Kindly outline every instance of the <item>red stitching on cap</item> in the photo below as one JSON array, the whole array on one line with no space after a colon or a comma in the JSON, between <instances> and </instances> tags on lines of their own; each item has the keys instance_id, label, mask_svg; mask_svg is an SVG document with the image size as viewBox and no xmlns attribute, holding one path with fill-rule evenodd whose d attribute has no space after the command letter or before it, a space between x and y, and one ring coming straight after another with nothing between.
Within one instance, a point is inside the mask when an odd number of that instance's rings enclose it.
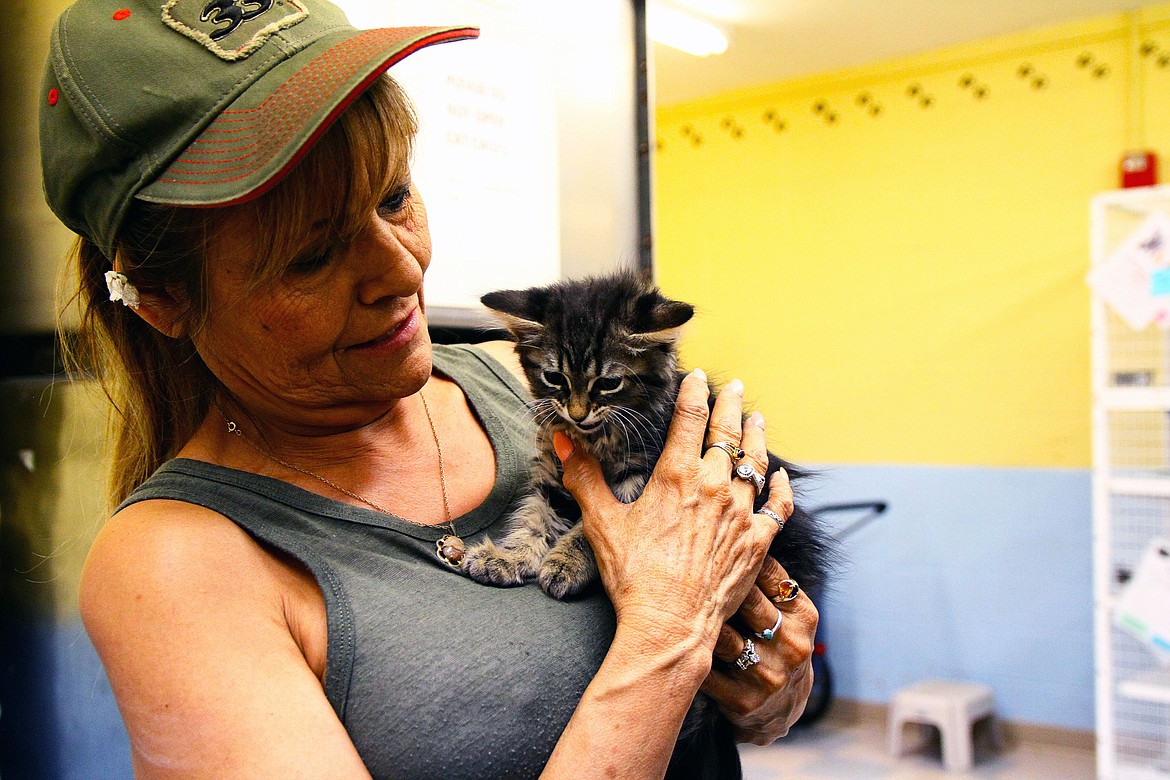
<instances>
[{"instance_id":1,"label":"red stitching on cap","mask_svg":"<svg viewBox=\"0 0 1170 780\"><path fill-rule=\"evenodd\" d=\"M176 164L181 161L189 155L212 155L222 153L238 153L261 145L261 141L254 141L251 143L240 146L219 146L212 148L189 148L184 152L183 157L176 160ZM237 140L241 141L259 137L260 133L256 132ZM211 141L205 140L201 142L205 145Z\"/></svg>"},{"instance_id":2,"label":"red stitching on cap","mask_svg":"<svg viewBox=\"0 0 1170 780\"><path fill-rule=\"evenodd\" d=\"M303 105L306 91L314 87L330 92L369 57L372 49L388 37L385 29L363 35L346 42L359 44L350 48L344 43L332 48L294 74L260 105L251 109L223 112L204 133L233 131L213 129L215 124L241 120L224 118L225 114L250 114L262 110L286 91L293 90L292 82L303 76L309 80L291 93L302 98L293 100L293 105ZM237 166L225 170L197 171L171 167L157 181L164 183L175 183L190 187L233 182L245 178L261 168L295 133L295 128L289 126L289 107L285 107L276 114L262 119L277 124L276 132L263 143L265 154L250 165ZM375 79L389 67L419 49L441 41L472 37L465 28L425 37L403 48L387 59L341 102L284 166L259 187L232 201L217 205L229 205L251 199L270 189L282 177L282 173L296 164L346 107ZM231 173L244 169L242 174L216 179L189 180L181 178L170 178L166 175L210 175ZM184 159L185 154L174 161L173 166L189 163L211 165L211 161L198 162ZM339 72L330 72L335 66L340 64ZM397 29L395 38L404 32Z\"/></svg>"},{"instance_id":3,"label":"red stitching on cap","mask_svg":"<svg viewBox=\"0 0 1170 780\"><path fill-rule=\"evenodd\" d=\"M122 21L130 17L132 13L130 9L124 8L117 11L113 14L113 19L116 21Z\"/></svg>"},{"instance_id":4,"label":"red stitching on cap","mask_svg":"<svg viewBox=\"0 0 1170 780\"><path fill-rule=\"evenodd\" d=\"M203 134L209 135L213 134L222 135L236 134L248 131L252 131L249 135L241 136L244 138L250 137L256 134L255 128L259 127L260 123L255 120L236 120L242 122L246 121L249 123L241 127L227 128L223 128L209 127L203 131ZM192 143L192 146L202 143L208 143L209 139L200 138Z\"/></svg>"},{"instance_id":5,"label":"red stitching on cap","mask_svg":"<svg viewBox=\"0 0 1170 780\"><path fill-rule=\"evenodd\" d=\"M256 149L248 153L231 158L224 158L208 160L183 160L183 165L196 165L209 166L246 160L258 154L260 150ZM190 170L183 168L172 168L169 172L173 174L192 173L204 173L196 170ZM245 166L239 166L232 168L224 169L223 172L238 170ZM230 151L228 150L219 150L222 151Z\"/></svg>"},{"instance_id":6,"label":"red stitching on cap","mask_svg":"<svg viewBox=\"0 0 1170 780\"><path fill-rule=\"evenodd\" d=\"M264 110L269 103L278 100L283 92L291 88L290 83L311 69L310 77L319 78L324 75L322 68L331 67L335 61L340 60L343 67L349 65L348 73L353 71L354 60L367 56L391 40L405 39L429 28L425 27L408 27L404 28L371 30L348 40L327 51L301 68L258 106L248 109L224 110L215 121L240 121L224 118L231 115L246 114ZM440 42L447 39L453 31L441 36L429 36L402 51L408 54L418 50L420 43ZM355 45L350 48L346 46L351 43ZM336 51L343 48L343 52Z\"/></svg>"}]
</instances>

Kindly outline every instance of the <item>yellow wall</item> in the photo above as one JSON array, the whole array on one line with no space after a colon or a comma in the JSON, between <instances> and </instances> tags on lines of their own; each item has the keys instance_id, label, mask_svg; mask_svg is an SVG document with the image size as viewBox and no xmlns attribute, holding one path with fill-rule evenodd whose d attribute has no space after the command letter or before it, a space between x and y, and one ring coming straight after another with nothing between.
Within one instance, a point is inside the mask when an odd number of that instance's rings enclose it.
<instances>
[{"instance_id":1,"label":"yellow wall","mask_svg":"<svg viewBox=\"0 0 1170 780\"><path fill-rule=\"evenodd\" d=\"M794 459L813 462L1085 467L1089 465L1088 202L1094 193L1117 186L1119 158L1128 147L1150 147L1170 166L1170 4L1134 15L1116 16L997 39L853 71L730 93L708 100L660 109L657 117L656 198L658 280L667 293L695 303L700 310L683 347L687 363L743 377L751 400L768 416L772 448ZM1137 53L1146 41L1158 47L1146 55Z\"/></svg>"}]
</instances>

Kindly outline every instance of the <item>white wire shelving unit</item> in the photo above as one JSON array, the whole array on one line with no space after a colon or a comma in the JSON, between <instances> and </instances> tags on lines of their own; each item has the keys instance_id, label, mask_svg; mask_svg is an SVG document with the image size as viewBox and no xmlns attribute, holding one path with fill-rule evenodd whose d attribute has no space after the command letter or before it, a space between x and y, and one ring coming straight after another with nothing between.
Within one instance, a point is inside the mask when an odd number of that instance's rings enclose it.
<instances>
[{"instance_id":1,"label":"white wire shelving unit","mask_svg":"<svg viewBox=\"0 0 1170 780\"><path fill-rule=\"evenodd\" d=\"M1170 780L1170 673L1143 642L1114 625L1114 601L1152 538L1170 538L1170 333L1154 325L1136 332L1094 295L1092 300L1091 329L1093 399L1093 529L1097 750L1098 776L1103 780ZM1104 192L1091 202L1091 250L1093 266L1099 265L1154 212L1170 215L1170 186Z\"/></svg>"}]
</instances>

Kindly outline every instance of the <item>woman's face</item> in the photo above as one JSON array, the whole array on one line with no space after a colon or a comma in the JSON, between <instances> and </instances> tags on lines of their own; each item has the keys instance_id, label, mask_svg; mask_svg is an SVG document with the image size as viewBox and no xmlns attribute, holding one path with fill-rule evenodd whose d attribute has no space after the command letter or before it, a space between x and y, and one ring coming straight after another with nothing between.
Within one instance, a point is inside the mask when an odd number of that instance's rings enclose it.
<instances>
[{"instance_id":1,"label":"woman's face","mask_svg":"<svg viewBox=\"0 0 1170 780\"><path fill-rule=\"evenodd\" d=\"M334 243L321 223L307 228L301 250L283 275L256 291L250 290L253 254L246 225L231 224L215 241L208 262L208 319L193 341L209 368L236 398L267 423L305 430L357 427L381 416L398 400L419 390L431 373L431 353L422 297L423 276L432 255L423 202L409 184L393 189L352 242Z\"/></svg>"}]
</instances>

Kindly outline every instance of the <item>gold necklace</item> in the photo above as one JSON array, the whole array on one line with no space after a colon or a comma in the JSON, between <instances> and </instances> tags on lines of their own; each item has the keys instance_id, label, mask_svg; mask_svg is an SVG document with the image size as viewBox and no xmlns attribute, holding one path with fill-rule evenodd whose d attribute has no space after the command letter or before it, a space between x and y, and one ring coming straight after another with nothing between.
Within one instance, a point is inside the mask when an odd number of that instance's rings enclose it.
<instances>
[{"instance_id":1,"label":"gold necklace","mask_svg":"<svg viewBox=\"0 0 1170 780\"><path fill-rule=\"evenodd\" d=\"M436 554L445 563L454 568L459 569L466 550L466 545L458 535L452 520L445 477L445 468L440 440L425 395L420 391L419 393L438 454L440 484L447 526L451 532L436 541ZM238 425L229 418L217 400L215 406L226 423L228 432L236 435L254 449L272 461L286 468L317 480L343 494L369 506L379 512L397 517L394 513L371 500L352 491L317 473L283 460L244 434ZM402 517L407 522L422 527L434 527Z\"/></svg>"}]
</instances>

